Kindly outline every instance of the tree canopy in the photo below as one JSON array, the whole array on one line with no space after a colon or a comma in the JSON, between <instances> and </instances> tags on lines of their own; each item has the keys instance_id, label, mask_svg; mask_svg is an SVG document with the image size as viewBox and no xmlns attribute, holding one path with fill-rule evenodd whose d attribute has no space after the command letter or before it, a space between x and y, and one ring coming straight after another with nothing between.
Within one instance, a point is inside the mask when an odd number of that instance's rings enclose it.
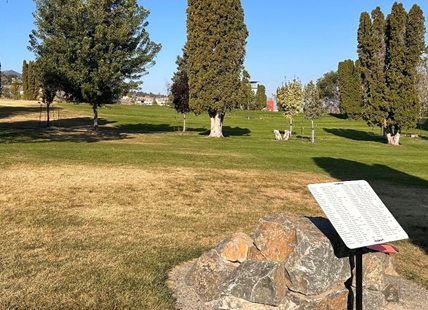
<instances>
[{"instance_id":1,"label":"tree canopy","mask_svg":"<svg viewBox=\"0 0 428 310\"><path fill-rule=\"evenodd\" d=\"M40 80L43 88L54 90L62 90L71 95L76 102L89 102L94 109L94 128L98 128L97 120L98 116L97 107L103 104L114 102L140 83L139 78L147 73L147 69L155 63L154 58L162 46L151 41L146 30L149 11L138 4L136 0L72 0L68 1L58 0L35 0L36 10L34 14L36 28L30 36L30 48L35 54L38 65Z\"/></svg>"},{"instance_id":2,"label":"tree canopy","mask_svg":"<svg viewBox=\"0 0 428 310\"><path fill-rule=\"evenodd\" d=\"M340 104L338 86L338 75L337 71L331 70L323 75L322 77L317 80L316 85L319 92L320 97L324 105L329 113L333 113L335 114L340 113Z\"/></svg>"},{"instance_id":3,"label":"tree canopy","mask_svg":"<svg viewBox=\"0 0 428 310\"><path fill-rule=\"evenodd\" d=\"M188 58L186 67L189 84L189 104L194 113L199 114L207 111L211 121L210 137L222 137L223 118L227 110L236 106L240 98L241 75L245 54L246 40L248 33L244 20L244 12L240 0L188 0L187 17L187 40L185 47Z\"/></svg>"},{"instance_id":4,"label":"tree canopy","mask_svg":"<svg viewBox=\"0 0 428 310\"><path fill-rule=\"evenodd\" d=\"M276 94L275 96L277 104L278 110L282 111L286 117L290 118L290 131L292 134L293 130L292 119L297 113L301 111L303 99L304 99L303 87L302 84L298 78L295 78L291 81L285 81L282 86L277 88Z\"/></svg>"}]
</instances>

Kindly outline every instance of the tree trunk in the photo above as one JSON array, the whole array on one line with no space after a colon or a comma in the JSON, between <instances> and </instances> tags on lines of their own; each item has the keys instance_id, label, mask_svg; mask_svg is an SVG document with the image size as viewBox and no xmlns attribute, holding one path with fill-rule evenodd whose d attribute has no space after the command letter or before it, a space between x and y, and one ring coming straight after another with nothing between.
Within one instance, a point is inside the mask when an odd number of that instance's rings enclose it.
<instances>
[{"instance_id":1,"label":"tree trunk","mask_svg":"<svg viewBox=\"0 0 428 310\"><path fill-rule=\"evenodd\" d=\"M94 123L93 121L94 126L94 130L98 133L98 109L97 105L93 105L94 119Z\"/></svg>"},{"instance_id":2,"label":"tree trunk","mask_svg":"<svg viewBox=\"0 0 428 310\"><path fill-rule=\"evenodd\" d=\"M292 136L293 132L293 120L291 116L290 118L290 136Z\"/></svg>"},{"instance_id":3,"label":"tree trunk","mask_svg":"<svg viewBox=\"0 0 428 310\"><path fill-rule=\"evenodd\" d=\"M223 121L224 117L224 114L220 114L219 112L211 112L213 113L209 113L211 122L210 137L217 137L215 138L223 137L222 130Z\"/></svg>"},{"instance_id":4,"label":"tree trunk","mask_svg":"<svg viewBox=\"0 0 428 310\"><path fill-rule=\"evenodd\" d=\"M315 141L315 135L314 122L312 118L311 121L311 143L314 143Z\"/></svg>"},{"instance_id":5,"label":"tree trunk","mask_svg":"<svg viewBox=\"0 0 428 310\"><path fill-rule=\"evenodd\" d=\"M186 130L186 114L183 114L183 132L187 131Z\"/></svg>"},{"instance_id":6,"label":"tree trunk","mask_svg":"<svg viewBox=\"0 0 428 310\"><path fill-rule=\"evenodd\" d=\"M46 103L47 111L46 109L47 117L46 122L47 120L46 126L49 127L50 127L50 103Z\"/></svg>"}]
</instances>

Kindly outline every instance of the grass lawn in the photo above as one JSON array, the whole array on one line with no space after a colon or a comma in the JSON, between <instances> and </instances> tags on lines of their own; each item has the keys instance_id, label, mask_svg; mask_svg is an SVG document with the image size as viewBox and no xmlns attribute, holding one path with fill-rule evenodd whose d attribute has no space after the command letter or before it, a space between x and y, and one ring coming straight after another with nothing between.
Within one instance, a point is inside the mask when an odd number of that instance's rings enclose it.
<instances>
[{"instance_id":1,"label":"grass lawn","mask_svg":"<svg viewBox=\"0 0 428 310\"><path fill-rule=\"evenodd\" d=\"M0 100L0 309L174 309L174 298L166 283L169 271L175 266L198 256L235 232L253 233L258 219L272 212L288 212L307 216L324 215L306 187L311 183L364 179L369 182L408 234L411 239L394 243L401 251L392 257L400 274L428 289L428 126L404 132L399 147L388 146L379 136L379 128L368 128L365 123L328 115L316 121L316 143L310 144L310 122L299 116L294 121L295 135L288 141L273 141L273 129L289 129L288 121L280 113L233 111L227 114L224 123L224 139L208 139L209 121L208 115L187 115L188 132L182 133L182 116L169 107L109 105L100 109L100 134L91 131L92 111L88 105L54 104L51 115L52 127L46 130L44 111L37 102Z\"/></svg>"}]
</instances>

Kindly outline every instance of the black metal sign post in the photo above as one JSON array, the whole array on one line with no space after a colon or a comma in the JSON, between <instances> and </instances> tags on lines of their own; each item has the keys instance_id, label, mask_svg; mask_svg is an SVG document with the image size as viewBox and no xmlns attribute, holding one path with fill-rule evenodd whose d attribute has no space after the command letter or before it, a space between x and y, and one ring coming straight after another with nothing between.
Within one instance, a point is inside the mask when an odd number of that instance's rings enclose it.
<instances>
[{"instance_id":1,"label":"black metal sign post","mask_svg":"<svg viewBox=\"0 0 428 310\"><path fill-rule=\"evenodd\" d=\"M362 310L363 308L363 276L362 255L362 248L358 248L357 250L356 248L356 265L355 263L356 271L356 301L356 310Z\"/></svg>"},{"instance_id":2,"label":"black metal sign post","mask_svg":"<svg viewBox=\"0 0 428 310\"><path fill-rule=\"evenodd\" d=\"M363 306L363 270L362 255L364 247L399 240L407 239L408 236L383 203L368 183L364 180L316 184L307 185L310 191L348 248L356 250L355 265L356 286L355 299L356 310L362 310Z\"/></svg>"}]
</instances>

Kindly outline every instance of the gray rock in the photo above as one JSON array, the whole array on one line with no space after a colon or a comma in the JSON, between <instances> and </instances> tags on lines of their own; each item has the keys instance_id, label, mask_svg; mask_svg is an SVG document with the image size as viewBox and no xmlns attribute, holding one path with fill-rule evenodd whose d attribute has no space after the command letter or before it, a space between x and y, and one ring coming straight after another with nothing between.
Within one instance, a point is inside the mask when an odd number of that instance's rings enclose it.
<instances>
[{"instance_id":1,"label":"gray rock","mask_svg":"<svg viewBox=\"0 0 428 310\"><path fill-rule=\"evenodd\" d=\"M204 253L195 263L190 270L186 278L186 284L194 287L194 289L201 299L206 302L212 300L220 298L224 279L238 266L223 260L220 255L216 250L211 250Z\"/></svg>"},{"instance_id":2,"label":"gray rock","mask_svg":"<svg viewBox=\"0 0 428 310\"><path fill-rule=\"evenodd\" d=\"M239 267L235 269L225 281L225 293L240 298L256 303L277 306L281 303L287 290L286 285L286 279L284 275L284 269L282 264L270 261L244 261Z\"/></svg>"}]
</instances>

